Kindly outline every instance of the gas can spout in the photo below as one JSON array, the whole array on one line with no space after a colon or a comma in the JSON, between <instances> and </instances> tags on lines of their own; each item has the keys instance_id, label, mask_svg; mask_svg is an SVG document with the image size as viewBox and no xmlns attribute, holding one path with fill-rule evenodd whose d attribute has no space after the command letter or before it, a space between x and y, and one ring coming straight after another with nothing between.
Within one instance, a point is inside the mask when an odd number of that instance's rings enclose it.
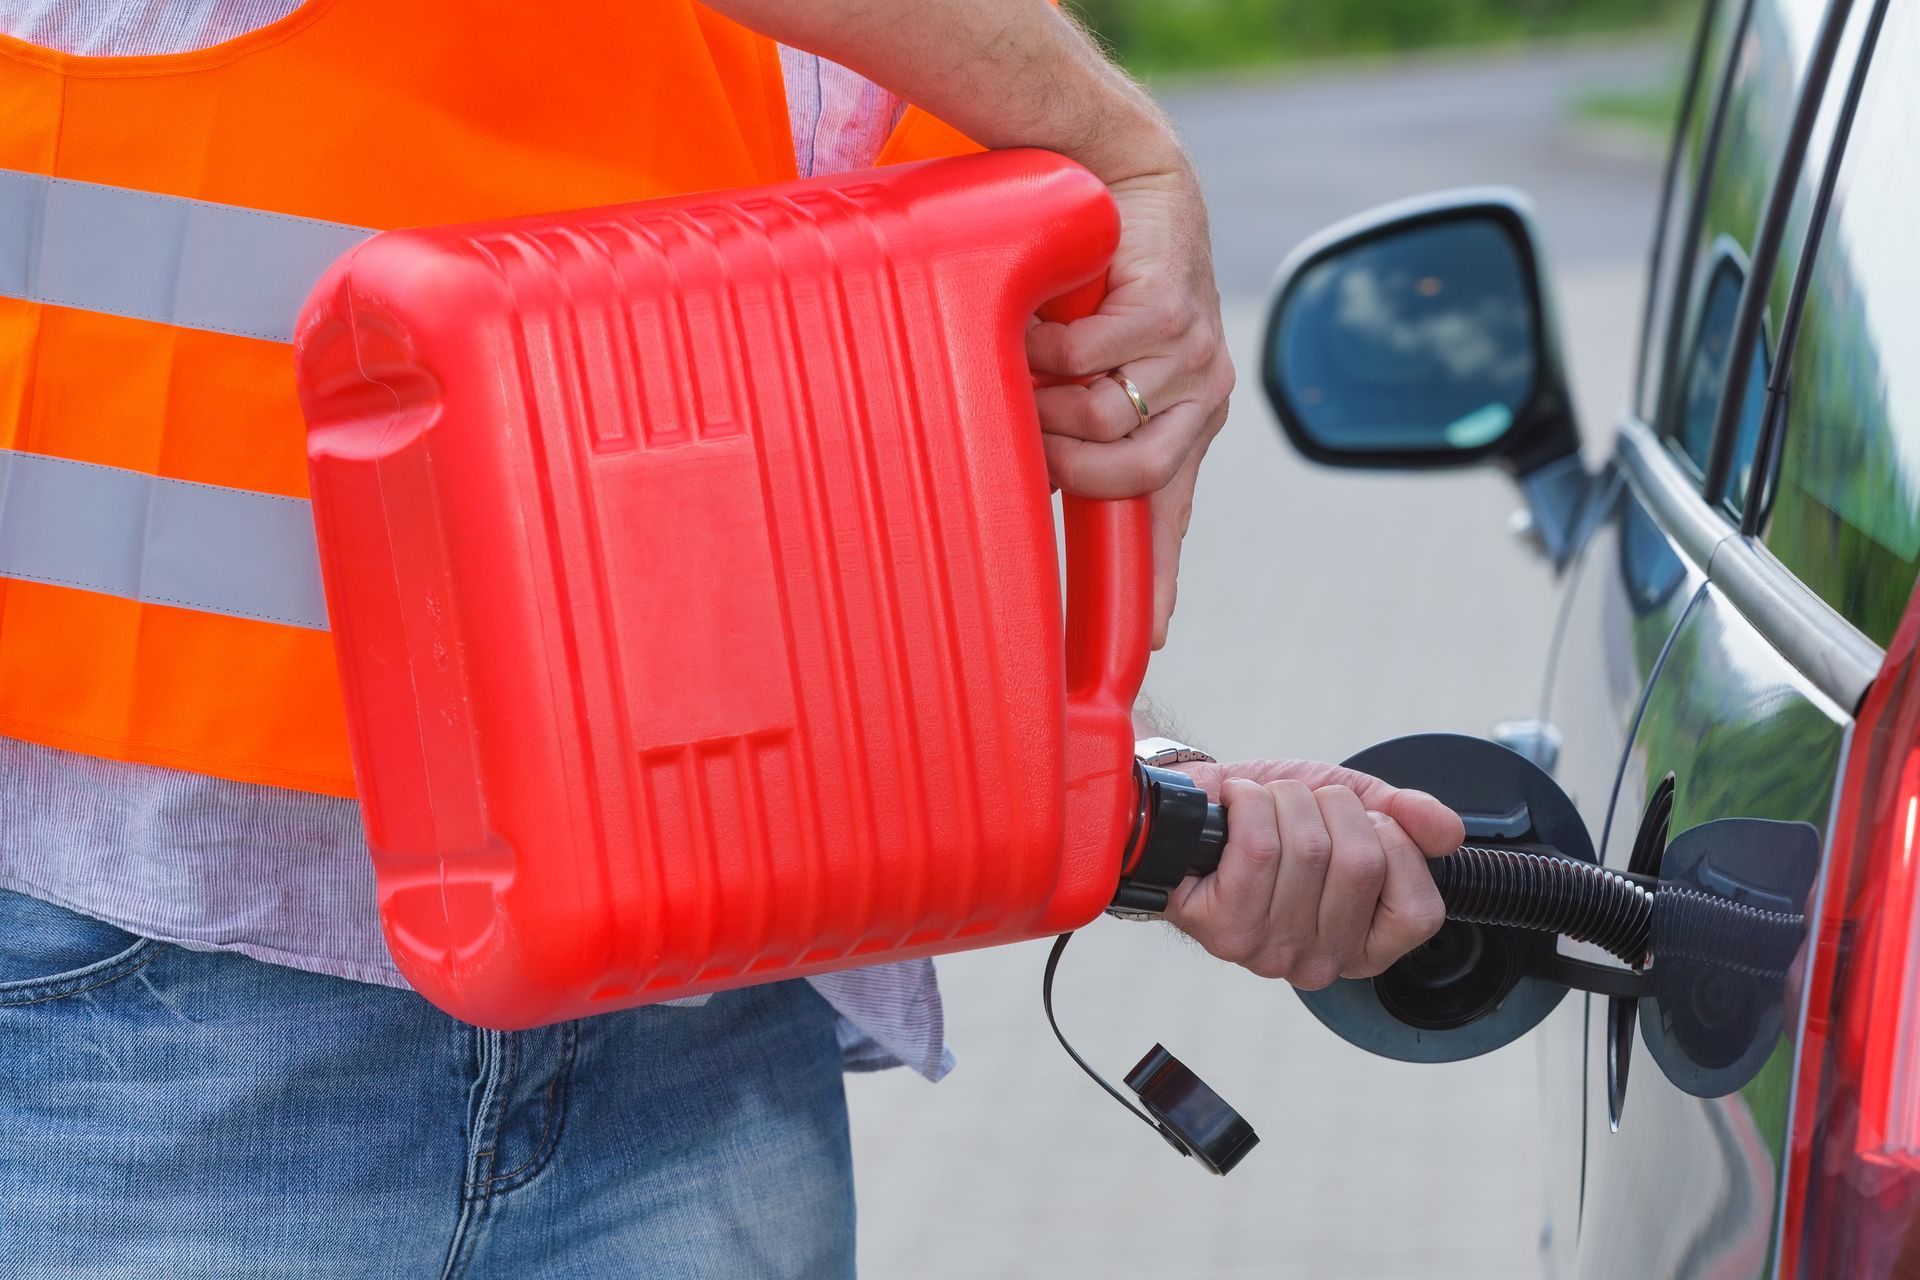
<instances>
[{"instance_id":1,"label":"gas can spout","mask_svg":"<svg viewBox=\"0 0 1920 1280\"><path fill-rule=\"evenodd\" d=\"M1164 914L1172 890L1190 875L1208 875L1219 863L1227 838L1225 808L1210 802L1206 792L1183 773L1135 762L1138 805L1116 892L1108 913L1126 918L1144 918Z\"/></svg>"}]
</instances>

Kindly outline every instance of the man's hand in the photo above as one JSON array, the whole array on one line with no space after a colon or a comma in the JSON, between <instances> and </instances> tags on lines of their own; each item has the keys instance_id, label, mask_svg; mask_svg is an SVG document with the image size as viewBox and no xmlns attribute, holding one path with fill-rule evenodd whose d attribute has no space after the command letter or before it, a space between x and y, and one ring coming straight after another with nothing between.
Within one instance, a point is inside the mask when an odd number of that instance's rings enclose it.
<instances>
[{"instance_id":1,"label":"man's hand","mask_svg":"<svg viewBox=\"0 0 1920 1280\"><path fill-rule=\"evenodd\" d=\"M1121 240L1109 274L1110 295L1098 314L1069 325L1036 325L1028 350L1036 372L1091 378L1118 369L1135 384L1153 415L1143 426L1119 384L1103 375L1089 386L1057 388L1043 396L1042 418L1052 479L1066 491L1095 498L1152 494L1156 604L1154 647L1163 643L1174 600L1178 561L1202 454L1223 423L1234 374L1225 351L1203 200L1191 166L1163 112L1065 15L1044 0L707 0L710 7L778 40L829 57L935 114L985 146L1049 148L1081 163L1108 185L1120 208Z\"/></svg>"},{"instance_id":2,"label":"man's hand","mask_svg":"<svg viewBox=\"0 0 1920 1280\"><path fill-rule=\"evenodd\" d=\"M1304 989L1319 990L1340 977L1373 977L1434 934L1444 920L1444 907L1423 858L1450 855L1465 839L1461 819L1430 794L1395 787L1371 776L1330 765L1299 761L1261 761L1223 766L1200 763L1180 766L1227 808L1229 839L1217 871L1205 878L1188 878L1172 895L1166 917L1216 956Z\"/></svg>"},{"instance_id":3,"label":"man's hand","mask_svg":"<svg viewBox=\"0 0 1920 1280\"><path fill-rule=\"evenodd\" d=\"M1121 215L1121 240L1109 270L1109 293L1098 314L1067 324L1044 322L1029 328L1027 346L1031 367L1039 374L1091 381L1043 388L1037 395L1050 474L1054 484L1075 495L1109 498L1151 494L1155 585L1154 648L1162 646L1174 604L1181 543L1186 531L1201 457L1225 421L1235 374L1226 350L1204 206L1197 182L1183 164L1176 171L1128 177L1110 186ZM1107 371L1119 371L1133 383L1154 416L1142 425L1131 399Z\"/></svg>"}]
</instances>

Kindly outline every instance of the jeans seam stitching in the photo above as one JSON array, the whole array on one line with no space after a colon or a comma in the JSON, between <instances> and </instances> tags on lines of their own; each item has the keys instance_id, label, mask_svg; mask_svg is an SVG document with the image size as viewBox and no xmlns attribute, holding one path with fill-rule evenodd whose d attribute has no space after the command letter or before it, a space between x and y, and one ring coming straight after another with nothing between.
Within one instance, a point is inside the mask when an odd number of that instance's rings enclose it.
<instances>
[{"instance_id":1,"label":"jeans seam stitching","mask_svg":"<svg viewBox=\"0 0 1920 1280\"><path fill-rule=\"evenodd\" d=\"M557 1149L560 1134L564 1127L570 1099L570 1077L577 1044L575 1028L570 1024L562 1028L562 1052L553 1083L549 1086L546 1121L533 1153L517 1169L489 1178L494 1192L508 1192L528 1183L548 1166Z\"/></svg>"},{"instance_id":2,"label":"jeans seam stitching","mask_svg":"<svg viewBox=\"0 0 1920 1280\"><path fill-rule=\"evenodd\" d=\"M478 1244L479 1229L487 1219L491 1201L491 1189L487 1180L479 1177L470 1178L463 1174L459 1189L459 1208L441 1280L457 1280L466 1273ZM490 1146L470 1152L474 1173L484 1164L489 1166L497 1143L497 1129L491 1138L485 1137L489 1114L499 1111L495 1101L503 1096L497 1072L498 1064L493 1055L484 1053L488 1031L475 1028L485 1060L478 1066L475 1078L482 1091L473 1119L473 1141L490 1141Z\"/></svg>"},{"instance_id":3,"label":"jeans seam stitching","mask_svg":"<svg viewBox=\"0 0 1920 1280\"><path fill-rule=\"evenodd\" d=\"M487 1172L482 1173L476 1168L476 1177L466 1184L466 1193L484 1201L490 1197L496 1179L492 1172L510 1107L512 1088L517 1078L520 1033L508 1032L501 1037L505 1052L491 1106L492 1123L488 1146L475 1152L476 1158Z\"/></svg>"},{"instance_id":4,"label":"jeans seam stitching","mask_svg":"<svg viewBox=\"0 0 1920 1280\"><path fill-rule=\"evenodd\" d=\"M141 939L117 956L98 963L107 967L86 966L92 971L29 984L19 989L41 993L26 999L16 999L0 995L0 1009L28 1007L67 998L95 990L122 980L143 968L155 958L151 939Z\"/></svg>"}]
</instances>

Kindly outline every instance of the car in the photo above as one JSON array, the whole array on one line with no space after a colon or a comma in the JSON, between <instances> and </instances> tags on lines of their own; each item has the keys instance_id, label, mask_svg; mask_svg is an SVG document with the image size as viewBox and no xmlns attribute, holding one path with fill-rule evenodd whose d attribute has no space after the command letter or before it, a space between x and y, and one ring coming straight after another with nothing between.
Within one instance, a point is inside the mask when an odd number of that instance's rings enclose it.
<instances>
[{"instance_id":1,"label":"car","mask_svg":"<svg viewBox=\"0 0 1920 1280\"><path fill-rule=\"evenodd\" d=\"M1311 239L1281 268L1263 350L1263 385L1292 444L1320 464L1364 468L1504 467L1522 492L1519 525L1564 586L1539 709L1493 736L1547 776L1603 867L1660 895L1682 885L1717 903L1724 929L1696 947L1656 913L1650 963L1606 968L1594 949L1567 942L1528 981L1556 988L1533 1006L1500 991L1446 1023L1396 1000L1384 977L1308 1003L1349 1040L1410 1060L1469 1056L1530 1033L1539 1042L1545 1164L1544 1273L1585 1278L1920 1276L1920 598L1920 99L1920 7L1877 0L1706 0L1694 31L1651 251L1637 372L1608 448L1581 436L1566 387L1556 316L1525 196L1486 188L1425 196L1364 215ZM1794 926L1786 952L1762 963L1748 953L1784 921ZM1457 950L1427 956L1467 974L1486 957Z\"/></svg>"}]
</instances>

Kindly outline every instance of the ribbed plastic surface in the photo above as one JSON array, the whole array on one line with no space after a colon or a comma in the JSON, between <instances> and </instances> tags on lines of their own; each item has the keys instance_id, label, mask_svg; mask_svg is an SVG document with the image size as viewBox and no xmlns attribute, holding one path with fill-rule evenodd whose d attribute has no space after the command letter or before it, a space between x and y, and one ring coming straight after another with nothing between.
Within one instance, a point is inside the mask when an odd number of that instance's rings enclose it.
<instances>
[{"instance_id":1,"label":"ribbed plastic surface","mask_svg":"<svg viewBox=\"0 0 1920 1280\"><path fill-rule=\"evenodd\" d=\"M326 588L388 941L402 972L435 1003L464 1019L504 1029L797 974L1039 936L1085 923L1112 895L1133 809L1129 708L1144 672L1151 591L1143 503L1069 503L1066 625L1049 496L1021 335L1036 306L1101 276L1118 229L1102 184L1047 152L1003 152L793 184L484 225L384 233L344 257L314 291L299 326L299 371Z\"/></svg>"}]
</instances>

